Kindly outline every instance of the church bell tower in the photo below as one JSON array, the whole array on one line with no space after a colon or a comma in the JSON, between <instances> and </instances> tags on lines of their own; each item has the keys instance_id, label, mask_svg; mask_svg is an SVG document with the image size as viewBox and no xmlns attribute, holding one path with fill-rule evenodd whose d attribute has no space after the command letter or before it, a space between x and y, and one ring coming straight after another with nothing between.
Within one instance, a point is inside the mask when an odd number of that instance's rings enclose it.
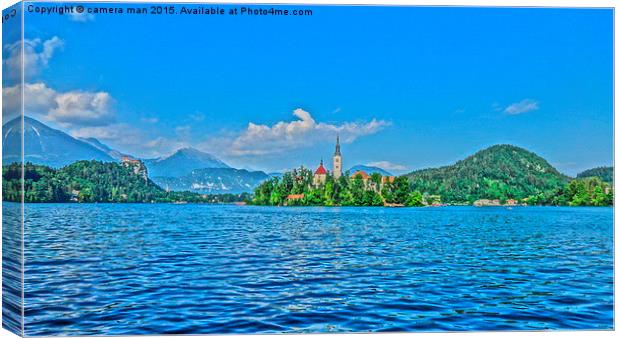
<instances>
[{"instance_id":1,"label":"church bell tower","mask_svg":"<svg viewBox=\"0 0 620 338\"><path fill-rule=\"evenodd\" d=\"M337 139L335 151L333 158L333 175L334 179L339 179L342 175L342 158L340 150L339 137L337 135Z\"/></svg>"}]
</instances>

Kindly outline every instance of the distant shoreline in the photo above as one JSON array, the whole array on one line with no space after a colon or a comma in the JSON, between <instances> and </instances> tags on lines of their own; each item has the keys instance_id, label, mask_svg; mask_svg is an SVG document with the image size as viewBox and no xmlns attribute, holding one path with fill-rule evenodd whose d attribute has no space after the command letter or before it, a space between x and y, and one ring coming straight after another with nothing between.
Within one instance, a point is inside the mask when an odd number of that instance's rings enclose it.
<instances>
[{"instance_id":1,"label":"distant shoreline","mask_svg":"<svg viewBox=\"0 0 620 338\"><path fill-rule=\"evenodd\" d=\"M229 203L208 203L190 202L184 203L162 202L27 202L1 201L4 203L16 204L33 205L51 204L58 205L62 204L67 205L119 205L189 205L236 206L243 207L247 206L256 207L283 208L368 208L403 209L431 209L457 207L468 207L490 209L497 209L502 208L506 209L519 208L544 207L558 207L581 208L614 208L614 205L600 206L582 206L560 205L500 205L478 206L470 204L459 204L436 206L401 206L397 207L391 206L353 206L331 205L302 205L276 206L249 204Z\"/></svg>"}]
</instances>

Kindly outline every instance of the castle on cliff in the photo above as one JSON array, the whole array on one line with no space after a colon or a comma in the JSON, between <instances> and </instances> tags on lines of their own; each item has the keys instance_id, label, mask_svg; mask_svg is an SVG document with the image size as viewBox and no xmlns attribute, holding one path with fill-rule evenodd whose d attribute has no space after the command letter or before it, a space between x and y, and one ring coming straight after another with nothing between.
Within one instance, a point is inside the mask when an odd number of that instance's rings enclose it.
<instances>
[{"instance_id":1,"label":"castle on cliff","mask_svg":"<svg viewBox=\"0 0 620 338\"><path fill-rule=\"evenodd\" d=\"M144 163L140 160L127 156L122 156L121 160L121 164L126 167L132 169L133 173L140 176L146 181L148 181L148 172L146 167Z\"/></svg>"}]
</instances>

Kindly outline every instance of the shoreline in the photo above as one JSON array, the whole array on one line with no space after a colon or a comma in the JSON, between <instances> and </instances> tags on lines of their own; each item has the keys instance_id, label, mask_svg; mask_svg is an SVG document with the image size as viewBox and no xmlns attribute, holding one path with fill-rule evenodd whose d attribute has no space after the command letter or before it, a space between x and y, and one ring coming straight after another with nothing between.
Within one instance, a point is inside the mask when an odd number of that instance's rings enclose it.
<instances>
[{"instance_id":1,"label":"shoreline","mask_svg":"<svg viewBox=\"0 0 620 338\"><path fill-rule=\"evenodd\" d=\"M487 209L498 208L510 209L515 208L542 207L559 207L582 208L614 208L614 205L602 206L592 206L550 205L503 205L481 206L477 206L470 204L459 204L436 206L401 206L397 207L391 206L354 206L332 205L296 205L292 206L282 205L275 206L267 205L228 203L205 203L189 202L185 203L163 202L27 202L1 201L4 203L32 205L52 204L57 205L63 204L68 205L95 205L99 204L124 205L195 205L232 206L246 207L244 206L261 207L288 208L368 208L403 209L431 209L457 207L467 207Z\"/></svg>"}]
</instances>

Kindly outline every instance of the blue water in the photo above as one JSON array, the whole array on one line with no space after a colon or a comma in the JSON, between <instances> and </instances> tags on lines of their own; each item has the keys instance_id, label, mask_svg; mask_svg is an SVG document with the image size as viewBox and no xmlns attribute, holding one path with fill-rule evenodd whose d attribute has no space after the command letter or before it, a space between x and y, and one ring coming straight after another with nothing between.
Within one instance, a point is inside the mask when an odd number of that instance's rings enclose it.
<instances>
[{"instance_id":1,"label":"blue water","mask_svg":"<svg viewBox=\"0 0 620 338\"><path fill-rule=\"evenodd\" d=\"M22 311L23 307L22 296L23 283L22 276L22 211L21 204L15 203L3 203L2 208L2 327L18 335L22 335Z\"/></svg>"},{"instance_id":2,"label":"blue water","mask_svg":"<svg viewBox=\"0 0 620 338\"><path fill-rule=\"evenodd\" d=\"M502 330L579 329L613 329L613 208L588 208L527 207L514 209L461 207L429 208L286 208L195 205L30 204L26 206L25 245L25 330L27 335L113 335L179 333L235 333Z\"/></svg>"}]
</instances>

